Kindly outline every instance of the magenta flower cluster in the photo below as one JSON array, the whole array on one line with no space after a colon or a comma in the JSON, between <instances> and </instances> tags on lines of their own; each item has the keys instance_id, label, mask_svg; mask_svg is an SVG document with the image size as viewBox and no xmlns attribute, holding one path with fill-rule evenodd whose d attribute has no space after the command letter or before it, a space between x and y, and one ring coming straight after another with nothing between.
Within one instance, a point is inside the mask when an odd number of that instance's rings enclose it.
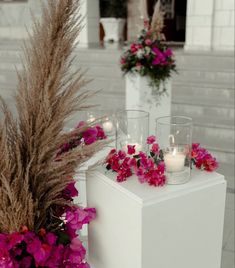
<instances>
[{"instance_id":1,"label":"magenta flower cluster","mask_svg":"<svg viewBox=\"0 0 235 268\"><path fill-rule=\"evenodd\" d=\"M148 29L149 25L148 24L146 29L142 30L141 34L136 41L131 44L124 52L121 57L120 63L121 65L121 70L125 73L137 73L143 76L147 76L150 80L150 85L155 88L159 89L160 83L163 82L170 77L173 71L176 71L176 67L175 62L173 51L160 39L154 39L154 36L150 30Z\"/></svg>"},{"instance_id":2,"label":"magenta flower cluster","mask_svg":"<svg viewBox=\"0 0 235 268\"><path fill-rule=\"evenodd\" d=\"M215 157L214 157L205 149L201 147L199 143L193 143L192 146L191 154L192 162L196 167L198 169L204 170L210 172L211 172L215 171L218 167L219 166L217 161Z\"/></svg>"},{"instance_id":3,"label":"magenta flower cluster","mask_svg":"<svg viewBox=\"0 0 235 268\"><path fill-rule=\"evenodd\" d=\"M96 217L96 210L93 208L82 208L75 206L65 208L58 211L58 216L61 220L61 229L54 232L49 232L42 227L38 233L29 230L26 226L21 227L19 232L17 232L10 234L0 234L0 267L5 268L30 268L39 267L56 268L60 267L69 268L90 268L89 264L85 261L86 251L76 231L83 229L82 228L85 224L89 224ZM78 195L74 182L68 185L62 194L64 198L73 200L71 199Z\"/></svg>"},{"instance_id":4,"label":"magenta flower cluster","mask_svg":"<svg viewBox=\"0 0 235 268\"><path fill-rule=\"evenodd\" d=\"M136 152L135 145L127 145L127 152L120 150L112 149L106 158L106 169L111 170L117 173L117 177L116 178L117 182L121 182L125 181L130 177L135 174L141 183L147 183L151 186L164 186L166 183L164 156L162 151L159 146L156 142L156 136L149 136L147 139L147 143L150 147L150 153L149 155L144 152ZM210 172L215 171L218 167L218 163L214 157L205 149L201 147L196 143L192 143L191 156L192 164L198 169L204 170Z\"/></svg>"},{"instance_id":5,"label":"magenta flower cluster","mask_svg":"<svg viewBox=\"0 0 235 268\"><path fill-rule=\"evenodd\" d=\"M86 145L90 145L99 140L103 140L107 138L107 137L103 129L100 125L96 125L92 127L90 127L85 130L79 135L77 135L71 134L71 139L66 143L62 145L61 146L57 155L58 156L71 150L82 144ZM86 127L87 123L83 121L81 121L76 127L76 129L84 127Z\"/></svg>"},{"instance_id":6,"label":"magenta flower cluster","mask_svg":"<svg viewBox=\"0 0 235 268\"><path fill-rule=\"evenodd\" d=\"M150 150L151 158L146 153L140 152L136 155L135 145L127 145L127 153L121 150L117 151L116 149L112 149L108 155L106 159L106 168L113 171L117 173L117 181L122 182L126 180L134 174L136 175L140 183L147 183L152 186L163 186L166 182L166 178L164 174L165 170L165 166L163 160L160 155L159 145L155 141L155 136L151 136L147 138L147 143L151 146Z\"/></svg>"}]
</instances>

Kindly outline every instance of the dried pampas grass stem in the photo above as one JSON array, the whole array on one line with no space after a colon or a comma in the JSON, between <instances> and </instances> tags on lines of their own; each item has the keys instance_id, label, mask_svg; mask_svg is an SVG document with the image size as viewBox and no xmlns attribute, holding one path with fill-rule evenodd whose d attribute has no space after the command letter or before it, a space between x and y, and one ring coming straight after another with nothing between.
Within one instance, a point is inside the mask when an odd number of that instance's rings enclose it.
<instances>
[{"instance_id":1,"label":"dried pampas grass stem","mask_svg":"<svg viewBox=\"0 0 235 268\"><path fill-rule=\"evenodd\" d=\"M24 224L32 230L37 230L41 227L55 228L57 223L53 221L53 211L57 204L68 205L65 200L60 198L60 193L70 181L78 165L83 163L103 146L99 143L89 146L79 147L65 154L62 161L54 162L57 150L63 141L67 140L68 136L62 132L66 119L74 112L83 108L86 100L90 94L80 90L86 82L80 70L75 74L71 74L70 69L72 62L72 54L78 33L81 29L80 2L79 0L48 0L46 5L42 5L43 13L42 22L34 21L34 29L29 41L24 48L24 56L23 71L18 74L19 83L16 97L18 116L18 121L14 120L3 100L1 107L5 119L0 124L0 146L2 155L0 159L0 233L17 231Z\"/></svg>"}]
</instances>

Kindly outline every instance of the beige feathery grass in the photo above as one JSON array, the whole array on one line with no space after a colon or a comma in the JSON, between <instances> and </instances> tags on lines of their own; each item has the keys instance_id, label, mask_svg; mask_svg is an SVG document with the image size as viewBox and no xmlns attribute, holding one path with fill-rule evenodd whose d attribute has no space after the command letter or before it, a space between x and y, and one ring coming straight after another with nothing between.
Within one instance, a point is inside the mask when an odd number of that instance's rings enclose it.
<instances>
[{"instance_id":1,"label":"beige feathery grass","mask_svg":"<svg viewBox=\"0 0 235 268\"><path fill-rule=\"evenodd\" d=\"M164 35L162 32L164 27L164 13L161 8L161 2L162 1L158 0L155 6L154 11L151 22L150 29L153 35L153 38L156 39L161 40L165 40L165 36Z\"/></svg>"},{"instance_id":2,"label":"beige feathery grass","mask_svg":"<svg viewBox=\"0 0 235 268\"><path fill-rule=\"evenodd\" d=\"M48 4L42 6L43 14L41 22L35 21L33 32L28 44L24 46L24 56L23 71L18 74L19 83L16 96L18 116L17 122L14 120L3 100L1 100L4 117L4 121L0 123L0 147L1 151L0 166L0 232L9 232L17 231L22 225L26 225L32 230L37 230L42 227L55 228L57 223L54 219L54 211L57 205L67 205L66 200L60 197L61 192L71 180L77 166L85 161L103 146L102 142L87 146L79 147L63 155L62 161L55 161L55 156L60 145L69 139L68 134L62 133L66 119L75 111L83 109L90 93L80 90L86 82L80 70L73 74L69 72L72 61L71 55L78 34L81 29L81 18L78 14L80 9L79 0L47 0Z\"/></svg>"}]
</instances>

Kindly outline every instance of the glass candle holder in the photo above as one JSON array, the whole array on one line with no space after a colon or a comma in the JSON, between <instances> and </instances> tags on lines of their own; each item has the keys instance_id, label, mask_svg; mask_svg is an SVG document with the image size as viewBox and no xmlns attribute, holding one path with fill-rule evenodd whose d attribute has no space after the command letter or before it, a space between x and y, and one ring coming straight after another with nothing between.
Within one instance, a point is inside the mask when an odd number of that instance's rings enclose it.
<instances>
[{"instance_id":1,"label":"glass candle holder","mask_svg":"<svg viewBox=\"0 0 235 268\"><path fill-rule=\"evenodd\" d=\"M126 110L118 113L117 112L116 121L116 128L117 132L116 135L116 148L122 150L127 151L127 145L135 145L136 152L142 151L146 151L147 149L146 140L149 134L149 113L141 110Z\"/></svg>"},{"instance_id":2,"label":"glass candle holder","mask_svg":"<svg viewBox=\"0 0 235 268\"><path fill-rule=\"evenodd\" d=\"M180 184L185 183L190 180L191 170L191 155L192 133L192 119L187 117L181 116L168 116L156 119L156 132L157 140L163 152L164 159L166 170L167 184Z\"/></svg>"},{"instance_id":3,"label":"glass candle holder","mask_svg":"<svg viewBox=\"0 0 235 268\"><path fill-rule=\"evenodd\" d=\"M86 117L87 122L91 123L97 120L98 120L97 124L99 124L103 129L107 136L110 136L115 137L116 131L116 125L115 112L110 110L93 110L87 112Z\"/></svg>"}]
</instances>

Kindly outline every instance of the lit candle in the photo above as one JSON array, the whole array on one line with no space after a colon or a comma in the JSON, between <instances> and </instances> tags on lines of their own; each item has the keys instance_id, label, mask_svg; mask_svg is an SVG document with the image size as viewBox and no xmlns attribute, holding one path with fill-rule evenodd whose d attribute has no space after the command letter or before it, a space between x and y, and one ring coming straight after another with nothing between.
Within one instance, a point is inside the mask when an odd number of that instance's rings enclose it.
<instances>
[{"instance_id":1,"label":"lit candle","mask_svg":"<svg viewBox=\"0 0 235 268\"><path fill-rule=\"evenodd\" d=\"M167 173L168 172L179 172L183 170L184 169L185 159L185 155L183 153L179 152L178 153L176 147L175 149L174 147L173 152L165 154L164 159L165 164Z\"/></svg>"},{"instance_id":2,"label":"lit candle","mask_svg":"<svg viewBox=\"0 0 235 268\"><path fill-rule=\"evenodd\" d=\"M103 126L104 132L109 133L113 131L113 123L111 121L107 121L103 123Z\"/></svg>"}]
</instances>

